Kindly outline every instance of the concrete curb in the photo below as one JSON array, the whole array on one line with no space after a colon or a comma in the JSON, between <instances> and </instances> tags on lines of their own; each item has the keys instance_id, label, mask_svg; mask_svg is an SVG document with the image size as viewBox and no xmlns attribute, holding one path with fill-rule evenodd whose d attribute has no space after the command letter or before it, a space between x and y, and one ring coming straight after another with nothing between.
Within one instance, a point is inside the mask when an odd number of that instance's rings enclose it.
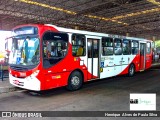
<instances>
[{"instance_id":1,"label":"concrete curb","mask_svg":"<svg viewBox=\"0 0 160 120\"><path fill-rule=\"evenodd\" d=\"M16 91L18 89L16 87L12 86L7 86L5 87L0 87L0 95L2 93L6 93Z\"/></svg>"}]
</instances>

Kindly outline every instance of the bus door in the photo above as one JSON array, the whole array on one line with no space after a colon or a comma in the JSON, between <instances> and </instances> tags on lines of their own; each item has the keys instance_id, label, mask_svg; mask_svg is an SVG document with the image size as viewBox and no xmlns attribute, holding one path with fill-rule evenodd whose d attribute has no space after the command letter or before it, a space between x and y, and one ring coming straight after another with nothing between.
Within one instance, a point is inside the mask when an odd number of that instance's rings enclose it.
<instances>
[{"instance_id":1,"label":"bus door","mask_svg":"<svg viewBox=\"0 0 160 120\"><path fill-rule=\"evenodd\" d=\"M88 38L87 41L88 60L88 64L87 69L88 67L88 73L87 78L88 80L93 79L99 78L99 41L101 40L93 38Z\"/></svg>"},{"instance_id":2,"label":"bus door","mask_svg":"<svg viewBox=\"0 0 160 120\"><path fill-rule=\"evenodd\" d=\"M146 49L146 44L144 43L140 43L140 65L139 69L142 70L146 69L145 68L145 61L146 51L145 47Z\"/></svg>"}]
</instances>

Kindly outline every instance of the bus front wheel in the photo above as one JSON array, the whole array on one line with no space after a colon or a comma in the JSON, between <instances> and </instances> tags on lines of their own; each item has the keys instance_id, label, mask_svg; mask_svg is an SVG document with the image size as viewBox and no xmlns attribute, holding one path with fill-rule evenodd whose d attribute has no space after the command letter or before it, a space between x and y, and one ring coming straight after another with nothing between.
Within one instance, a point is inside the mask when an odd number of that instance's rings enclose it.
<instances>
[{"instance_id":1,"label":"bus front wheel","mask_svg":"<svg viewBox=\"0 0 160 120\"><path fill-rule=\"evenodd\" d=\"M134 75L135 71L135 67L134 64L131 64L129 67L128 72L128 76L130 76L130 77Z\"/></svg>"},{"instance_id":2,"label":"bus front wheel","mask_svg":"<svg viewBox=\"0 0 160 120\"><path fill-rule=\"evenodd\" d=\"M82 85L82 78L83 80L82 74L78 71L74 71L73 74L72 72L70 76L69 76L67 88L68 90L73 91L80 89Z\"/></svg>"}]
</instances>

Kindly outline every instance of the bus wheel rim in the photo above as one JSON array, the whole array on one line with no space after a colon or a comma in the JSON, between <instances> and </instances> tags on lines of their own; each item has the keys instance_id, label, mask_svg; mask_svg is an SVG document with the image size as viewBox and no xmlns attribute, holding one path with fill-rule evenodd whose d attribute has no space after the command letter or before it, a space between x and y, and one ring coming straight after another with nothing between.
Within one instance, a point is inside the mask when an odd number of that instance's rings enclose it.
<instances>
[{"instance_id":1,"label":"bus wheel rim","mask_svg":"<svg viewBox=\"0 0 160 120\"><path fill-rule=\"evenodd\" d=\"M132 66L130 69L130 74L132 75L134 72L134 68Z\"/></svg>"},{"instance_id":2,"label":"bus wheel rim","mask_svg":"<svg viewBox=\"0 0 160 120\"><path fill-rule=\"evenodd\" d=\"M80 81L79 77L75 76L73 78L72 76L71 83L72 85L77 86L79 85Z\"/></svg>"}]
</instances>

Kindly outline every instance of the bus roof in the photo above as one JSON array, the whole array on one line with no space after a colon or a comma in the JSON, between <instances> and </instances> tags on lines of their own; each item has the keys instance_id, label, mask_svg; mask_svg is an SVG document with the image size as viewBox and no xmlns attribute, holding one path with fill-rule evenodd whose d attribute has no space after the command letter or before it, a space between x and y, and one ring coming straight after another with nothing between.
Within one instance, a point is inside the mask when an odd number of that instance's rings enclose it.
<instances>
[{"instance_id":1,"label":"bus roof","mask_svg":"<svg viewBox=\"0 0 160 120\"><path fill-rule=\"evenodd\" d=\"M108 37L121 38L134 40L147 41L145 40L150 41L152 40L150 40L142 38L130 37L129 37L118 35L108 34L104 33L92 32L81 30L72 29L68 28L59 27L51 24L44 24L47 26L51 26L58 30L58 31L63 32L72 33L83 34L92 36L103 37Z\"/></svg>"}]
</instances>

